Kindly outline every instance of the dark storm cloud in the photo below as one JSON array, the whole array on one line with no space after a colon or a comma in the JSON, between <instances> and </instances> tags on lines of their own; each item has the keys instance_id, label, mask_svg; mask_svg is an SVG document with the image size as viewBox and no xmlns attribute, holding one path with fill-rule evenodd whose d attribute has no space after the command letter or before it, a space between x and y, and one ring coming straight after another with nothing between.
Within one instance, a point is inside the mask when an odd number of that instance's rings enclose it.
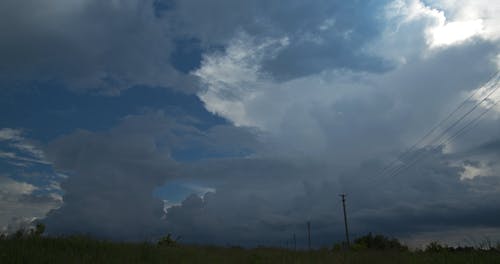
<instances>
[{"instance_id":1,"label":"dark storm cloud","mask_svg":"<svg viewBox=\"0 0 500 264\"><path fill-rule=\"evenodd\" d=\"M46 152L58 170L69 172L70 176L62 185L66 193L63 206L47 215L48 232L52 234L71 233L88 233L96 236L120 239L149 239L161 232L162 202L152 197L153 188L162 184L164 180L175 176L177 164L170 158L169 150L176 137L175 133L190 133L189 129L176 124L161 113L152 113L144 117L136 116L127 117L122 124L106 133L95 133L79 131L61 138L49 144Z\"/></svg>"},{"instance_id":2,"label":"dark storm cloud","mask_svg":"<svg viewBox=\"0 0 500 264\"><path fill-rule=\"evenodd\" d=\"M207 193L202 199L197 196L188 197L180 206L175 206L168 209L166 220L168 228L190 242L207 243L253 245L261 243L269 245L278 243L295 231L300 237L301 227L307 220L312 219L316 220L320 217L327 217L329 223L336 215L330 211L322 211L329 205L334 207L331 200L324 196L312 203L309 195L317 198L314 193L309 192L312 188L308 182L311 177L325 177L328 170L321 171L317 168L327 167L313 162L293 162L282 160L268 160L247 158L222 161L208 161L183 170L183 175L187 176L192 175L200 179L209 179L216 191L215 193ZM334 185L327 184L325 190Z\"/></svg>"},{"instance_id":3,"label":"dark storm cloud","mask_svg":"<svg viewBox=\"0 0 500 264\"><path fill-rule=\"evenodd\" d=\"M73 170L74 174L63 187L68 193L63 207L49 215L47 222L55 233L88 232L98 235L117 238L133 238L156 237L167 232L182 236L184 242L254 245L282 243L294 233L304 242L304 226L307 221L313 222L313 242L317 247L342 238L342 217L338 193L349 192L348 207L353 234L359 235L372 231L398 236L427 231L440 231L455 228L487 227L497 228L495 211L499 201L496 197L498 186L497 175L460 181L464 168L461 156L444 154L443 149L433 147L424 151L424 159L404 173L393 177L377 174L390 156L378 154L400 148L404 139L421 136L419 124L432 124L438 117L429 114L445 112L436 97L454 94L458 90L467 90L479 84L490 68L472 75L463 69L463 63L453 63L455 71L472 78L463 83L433 73L448 64L448 55L460 62L479 64L488 61L489 47L480 42L438 54L432 59L418 60L396 72L373 80L371 84L389 89L380 93L351 90L333 105L316 105L306 112L309 120L302 116L304 107L290 108L290 118L275 119L283 124L279 131L264 132L251 128L220 125L201 131L189 125L179 127L160 113L127 119L118 127L105 134L81 132L63 138L50 145L48 153L56 153L54 163L62 169ZM160 220L162 205L150 195L154 188L173 179L198 180L216 190L201 198L197 195L189 196L182 204L169 209L164 220ZM203 161L177 162L179 151L187 149L186 157L198 157ZM325 148L318 149L311 136L325 135ZM425 104L428 114L414 113L409 105ZM411 72L430 77L420 82L407 80L414 77ZM217 156L216 152L225 152L237 157ZM469 56L459 54L477 50L481 51ZM241 158L235 153L250 148ZM290 147L298 143L302 152ZM321 125L307 125L311 119ZM163 144L152 144L163 138ZM86 218L85 226L79 222ZM95 208L96 199L101 203ZM205 151L212 154L201 155Z\"/></svg>"},{"instance_id":4,"label":"dark storm cloud","mask_svg":"<svg viewBox=\"0 0 500 264\"><path fill-rule=\"evenodd\" d=\"M184 174L223 180L218 182L212 180L217 191L204 197L190 196L181 205L172 207L168 211L166 219L168 228L189 242L254 245L260 241L269 244L280 244L294 233L304 242L305 223L311 220L313 228L313 245L326 246L343 238L341 203L337 193L348 192L348 208L351 230L355 236L373 232L402 236L420 232L439 231L478 227L498 228L497 214L492 212L498 211L498 175L491 177L481 177L471 180L459 181L463 167L452 165L456 162L439 150L427 151L426 158L416 167L411 168L395 177L373 177L382 164L374 164L362 166L348 174L335 172L335 167L312 162L270 161L250 159L229 162L213 161L211 165L206 164L194 172Z\"/></svg>"},{"instance_id":5,"label":"dark storm cloud","mask_svg":"<svg viewBox=\"0 0 500 264\"><path fill-rule=\"evenodd\" d=\"M152 195L154 189L173 179L189 178L179 172L182 165L173 159L171 154L177 150L185 148L196 140L205 145L208 152L215 147L209 144L217 143L217 150L222 151L234 143L232 139L239 138L237 129L218 126L206 132L197 129L194 125L197 121L191 118L172 118L160 111L125 117L116 127L104 132L92 132L80 130L59 138L49 144L46 149L46 153L56 169L68 173L69 178L61 184L65 192L63 207L49 213L45 220L50 234L84 233L106 238L139 240L156 238L166 232L163 219L163 202ZM212 131L223 131L217 137ZM241 137L249 137L243 133ZM227 137L228 141L223 140Z\"/></svg>"},{"instance_id":6,"label":"dark storm cloud","mask_svg":"<svg viewBox=\"0 0 500 264\"><path fill-rule=\"evenodd\" d=\"M119 126L104 133L77 132L57 140L48 146L47 152L58 169L73 172L62 187L66 192L63 208L52 212L45 221L51 233L88 233L98 236L119 239L148 239L158 237L168 232L182 237L184 242L248 245L278 245L296 233L300 246L305 246L305 222L312 221L314 246L328 245L342 238L342 216L338 193L348 192L348 210L353 234L360 235L371 231L399 236L423 232L475 227L497 227L495 211L499 201L497 197L498 177L479 177L472 180L459 181L464 169L453 155L443 154L441 148L427 150L418 165L394 177L375 175L385 164L375 159L356 167L339 167L336 162L320 161L316 159L256 157L213 159L183 163L177 162L170 157L170 152L190 145L194 139L207 148L240 145L250 144L256 154L260 151L254 134L229 127L216 126L203 132L180 120L175 121L160 112L127 117ZM161 220L163 204L151 195L152 189L176 179L205 183L215 190L202 196L190 195L181 205L170 207L165 218Z\"/></svg>"},{"instance_id":7,"label":"dark storm cloud","mask_svg":"<svg viewBox=\"0 0 500 264\"><path fill-rule=\"evenodd\" d=\"M484 158L496 143L483 143L482 139L496 140L499 129L497 119L488 115L476 128L447 149L474 149L479 153L454 152L438 146L416 150L427 158L395 177L377 173L398 153L409 146L464 99L464 94L478 87L498 66L494 59L499 50L495 40L478 37L445 47L431 48L428 33L432 26L439 24L440 13L417 5L418 1L397 1L404 7L413 6L414 17L400 12L393 21L384 16L386 1L228 1L144 1L125 0L111 2L83 1L62 1L56 5L47 1L2 1L1 27L7 32L0 46L0 77L4 83L21 81L64 81L72 89L116 93L135 84L169 86L186 91L195 91L201 101L186 101L184 105L202 105L211 113L226 119L228 123L199 125L214 117L203 110L204 120L197 120L196 113L174 118L160 111L163 104L155 102L146 113L126 117L116 127L102 126L93 131L78 130L59 137L46 146L46 154L57 170L69 173L69 177L62 186L65 192L64 205L47 216L48 231L53 234L84 233L116 239L149 239L169 232L183 237L185 242L253 245L278 244L295 233L304 242L304 222L313 222L313 245L327 245L341 238L343 221L338 193L348 192L348 210L354 235L371 231L397 235L454 228L484 227L497 228L498 170ZM151 194L156 187L183 180L199 183L211 191L203 196L190 195L180 204L169 208L165 217L162 202ZM200 82L199 87L189 86L196 76ZM397 164L410 164L411 160L401 159Z\"/></svg>"},{"instance_id":8,"label":"dark storm cloud","mask_svg":"<svg viewBox=\"0 0 500 264\"><path fill-rule=\"evenodd\" d=\"M389 64L380 58L363 52L365 44L380 34L382 22L374 16L374 11L382 9L384 2L341 2L321 1L311 4L299 0L285 3L264 1L251 2L243 1L149 1L126 0L106 2L98 1L7 1L0 3L2 35L0 39L0 79L2 87L23 87L35 84L60 83L74 90L89 90L114 95L127 88L139 84L168 86L186 91L195 91L193 79L185 74L198 67L201 60L201 53L217 47L225 47L236 32L242 30L261 37L281 35L288 36L293 44L280 55L266 64L266 68L278 78L289 78L313 73L331 67L348 68L379 72L388 69Z\"/></svg>"},{"instance_id":9,"label":"dark storm cloud","mask_svg":"<svg viewBox=\"0 0 500 264\"><path fill-rule=\"evenodd\" d=\"M113 1L15 1L7 0L0 3L0 28L3 33L0 39L0 55L2 59L0 66L0 79L2 88L18 88L29 85L34 82L40 85L49 82L61 83L74 90L91 90L111 94L115 94L122 90L137 84L163 85L167 86L182 83L178 73L170 66L169 56L174 47L167 32L169 25L156 19L153 13L152 1L137 1L133 0Z\"/></svg>"},{"instance_id":10,"label":"dark storm cloud","mask_svg":"<svg viewBox=\"0 0 500 264\"><path fill-rule=\"evenodd\" d=\"M471 151L475 154L492 154L497 156L500 155L500 139L496 139L484 143L479 146Z\"/></svg>"}]
</instances>

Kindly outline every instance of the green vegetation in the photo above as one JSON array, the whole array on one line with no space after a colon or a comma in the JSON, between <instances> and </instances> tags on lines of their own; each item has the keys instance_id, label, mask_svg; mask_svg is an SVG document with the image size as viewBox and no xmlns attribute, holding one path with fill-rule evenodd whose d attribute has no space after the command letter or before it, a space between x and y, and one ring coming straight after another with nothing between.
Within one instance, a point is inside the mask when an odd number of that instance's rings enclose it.
<instances>
[{"instance_id":1,"label":"green vegetation","mask_svg":"<svg viewBox=\"0 0 500 264\"><path fill-rule=\"evenodd\" d=\"M374 235L370 232L369 234L356 239L350 249L355 251L366 250L374 250L385 251L389 250L394 251L408 251L408 247L404 245L394 238L390 238L382 235ZM339 246L334 246L334 248L339 248Z\"/></svg>"},{"instance_id":2,"label":"green vegetation","mask_svg":"<svg viewBox=\"0 0 500 264\"><path fill-rule=\"evenodd\" d=\"M380 236L369 235L356 239L351 251L322 249L311 251L294 251L276 248L265 248L245 249L237 247L230 248L206 246L191 246L178 244L169 234L157 244L147 243L120 243L97 240L81 236L76 236L53 238L40 236L41 227L32 231L19 233L0 239L0 263L338 263L464 263L500 263L500 253L496 248L484 249L452 250L448 247L433 243L424 250L412 252L395 240Z\"/></svg>"}]
</instances>

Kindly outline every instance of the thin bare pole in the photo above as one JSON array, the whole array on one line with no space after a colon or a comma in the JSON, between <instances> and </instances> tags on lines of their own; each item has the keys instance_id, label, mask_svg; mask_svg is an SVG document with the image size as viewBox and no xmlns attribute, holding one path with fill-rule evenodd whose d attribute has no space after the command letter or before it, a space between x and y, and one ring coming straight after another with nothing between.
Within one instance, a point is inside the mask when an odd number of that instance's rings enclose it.
<instances>
[{"instance_id":1,"label":"thin bare pole","mask_svg":"<svg viewBox=\"0 0 500 264\"><path fill-rule=\"evenodd\" d=\"M310 221L307 222L308 239L308 249L311 250L311 242L310 227Z\"/></svg>"},{"instance_id":2,"label":"thin bare pole","mask_svg":"<svg viewBox=\"0 0 500 264\"><path fill-rule=\"evenodd\" d=\"M293 239L294 247L294 251L296 251L297 250L296 237L295 233L293 233Z\"/></svg>"},{"instance_id":3,"label":"thin bare pole","mask_svg":"<svg viewBox=\"0 0 500 264\"><path fill-rule=\"evenodd\" d=\"M345 198L346 194L342 193L344 194L340 194L340 195L342 198L343 211L344 217L345 231L346 241L346 245L348 249L350 246L350 242L348 229L347 218L345 202Z\"/></svg>"}]
</instances>

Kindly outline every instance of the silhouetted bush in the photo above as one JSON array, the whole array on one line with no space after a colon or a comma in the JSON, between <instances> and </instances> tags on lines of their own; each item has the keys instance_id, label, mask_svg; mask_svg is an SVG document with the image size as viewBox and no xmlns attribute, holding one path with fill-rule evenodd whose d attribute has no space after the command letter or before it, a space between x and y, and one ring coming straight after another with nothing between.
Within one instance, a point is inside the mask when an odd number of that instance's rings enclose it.
<instances>
[{"instance_id":1,"label":"silhouetted bush","mask_svg":"<svg viewBox=\"0 0 500 264\"><path fill-rule=\"evenodd\" d=\"M434 241L426 245L426 246L424 251L426 252L439 253L449 251L449 248L446 246L444 246L435 241Z\"/></svg>"},{"instance_id":2,"label":"silhouetted bush","mask_svg":"<svg viewBox=\"0 0 500 264\"><path fill-rule=\"evenodd\" d=\"M4 234L2 234L2 239L13 239L34 238L38 238L42 236L42 235L45 231L45 225L41 223L37 222L35 226L33 226L26 228L21 228L12 234L8 235Z\"/></svg>"},{"instance_id":3,"label":"silhouetted bush","mask_svg":"<svg viewBox=\"0 0 500 264\"><path fill-rule=\"evenodd\" d=\"M500 252L500 242L498 242L495 247L489 240L484 241L486 242L482 242L475 246L477 247L469 246L461 246L455 247L444 245L439 244L438 242L434 241L425 246L424 250L422 250L426 253L433 253L456 252L469 252L467 253L476 252L487 251L496 252Z\"/></svg>"},{"instance_id":4,"label":"silhouetted bush","mask_svg":"<svg viewBox=\"0 0 500 264\"><path fill-rule=\"evenodd\" d=\"M370 249L377 250L389 250L408 251L408 247L402 244L399 240L395 238L391 238L381 235L374 235L370 232L369 234L355 239L353 245L350 247L354 250Z\"/></svg>"},{"instance_id":5,"label":"silhouetted bush","mask_svg":"<svg viewBox=\"0 0 500 264\"><path fill-rule=\"evenodd\" d=\"M45 231L45 225L42 223L36 223L34 229L30 229L29 234L29 236L36 237L40 237Z\"/></svg>"},{"instance_id":6,"label":"silhouetted bush","mask_svg":"<svg viewBox=\"0 0 500 264\"><path fill-rule=\"evenodd\" d=\"M162 246L166 246L170 247L177 246L178 242L180 238L180 237L175 238L177 239L173 239L171 234L167 234L167 236L163 237L158 241L158 245Z\"/></svg>"},{"instance_id":7,"label":"silhouetted bush","mask_svg":"<svg viewBox=\"0 0 500 264\"><path fill-rule=\"evenodd\" d=\"M366 235L358 238L354 240L354 242L350 245L350 249L354 251L371 250L384 250L403 251L407 251L409 250L407 246L401 243L398 239L392 238L387 237L382 235L373 235L371 232ZM338 243L333 246L333 251L339 251L343 249L347 248L344 242Z\"/></svg>"},{"instance_id":8,"label":"silhouetted bush","mask_svg":"<svg viewBox=\"0 0 500 264\"><path fill-rule=\"evenodd\" d=\"M476 250L475 248L471 246L467 246L463 247L459 246L460 247L447 247L448 251L453 252L472 252Z\"/></svg>"}]
</instances>

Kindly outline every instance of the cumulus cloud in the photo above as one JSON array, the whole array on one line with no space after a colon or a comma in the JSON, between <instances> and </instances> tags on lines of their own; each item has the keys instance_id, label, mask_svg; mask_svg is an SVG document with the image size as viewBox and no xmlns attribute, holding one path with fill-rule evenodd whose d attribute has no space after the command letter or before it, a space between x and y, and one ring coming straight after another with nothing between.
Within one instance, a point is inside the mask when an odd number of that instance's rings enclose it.
<instances>
[{"instance_id":1,"label":"cumulus cloud","mask_svg":"<svg viewBox=\"0 0 500 264\"><path fill-rule=\"evenodd\" d=\"M282 140L285 146L294 147L298 150L308 153L340 152L338 148L345 144L343 151L352 151L359 145L360 152L366 152L367 144L375 143L372 147L392 147L422 134L422 125L429 127L448 111L455 104L466 97L468 92L479 87L497 66L490 59L497 49L494 45L482 42L456 47L435 53L431 56L414 57L396 69L383 74L370 74L351 71L334 69L316 74L287 81L281 81L274 79L262 69L262 60L258 60L262 45L245 46L252 41L242 40L238 38L230 44L226 52L206 56L201 68L193 73L200 78L203 89L198 94L208 110L226 118L238 126L256 127L261 130L269 133L272 143ZM450 78L449 72L463 72L463 78ZM470 65L475 65L475 71L470 71ZM365 131L375 131L367 137ZM426 80L420 80L420 76L427 76ZM432 117L425 113L435 113Z\"/></svg>"},{"instance_id":2,"label":"cumulus cloud","mask_svg":"<svg viewBox=\"0 0 500 264\"><path fill-rule=\"evenodd\" d=\"M13 180L12 178L2 175L0 178L0 205L2 209L0 213L0 224L1 232L11 233L21 227L27 222L31 222L33 219L42 218L52 209L56 208L61 205L61 200L54 196L39 194L35 193L39 188L31 184L24 182Z\"/></svg>"},{"instance_id":3,"label":"cumulus cloud","mask_svg":"<svg viewBox=\"0 0 500 264\"><path fill-rule=\"evenodd\" d=\"M124 88L122 81L156 83L160 80L172 81L170 66L152 63L158 54L169 54L171 39L163 34L164 27L157 21L167 21L177 26L170 33L194 40L204 52L198 68L190 71L199 83L196 93L208 111L226 119L229 123L203 129L186 120L172 119L166 113L153 111L124 118L117 126L105 131L76 131L50 142L44 152L56 169L70 175L61 186L65 191L64 205L46 218L49 233L90 233L99 236L126 239L145 239L171 232L190 242L256 245L265 241L276 244L295 233L302 239L305 221L313 222L314 245L327 245L340 237L342 220L338 192L349 192L348 208L354 234L371 231L410 237L415 233L457 228L461 230L484 228L497 230L498 172L494 159L498 154L498 116L492 114L481 120L475 130L445 146L423 144L410 152L409 157L424 156L415 167L411 158L396 160L398 165L406 168L403 173L379 173L384 167L477 89L498 69L499 48L492 16L482 11L467 18L460 9L451 8L446 1L384 1L375 3L331 1L314 2L292 1L285 5L271 1L219 1L205 2L186 0L167 5L156 3L156 11L132 1L117 1L107 4L70 2L76 5L50 12L71 13L70 22L77 18L87 21L100 11L117 22L99 29L97 35L87 23L80 29L101 40L88 49L90 62L77 71L69 70L68 80L97 80L112 90ZM179 179L207 184L180 203L165 203L151 194L155 188ZM71 43L83 37L63 27L63 34ZM0 131L0 138L20 137L15 131ZM471 10L483 10L480 4L465 1ZM95 58L103 57L103 67L95 67ZM134 43L111 52L120 43ZM64 63L55 65L68 65L67 55L61 55ZM471 27L457 33L456 27ZM136 48L144 52L135 56ZM436 133L447 131L441 126ZM111 41L106 35L116 35ZM126 63L137 59L137 64Z\"/></svg>"},{"instance_id":4,"label":"cumulus cloud","mask_svg":"<svg viewBox=\"0 0 500 264\"><path fill-rule=\"evenodd\" d=\"M176 151L191 147L194 142L201 142L195 146L205 143L206 149L211 150L215 141L224 152L224 145L229 146L237 132L227 133L231 129L213 128L214 131L223 131L218 138L212 131L202 132L195 127L196 121L191 118L181 119L169 117L162 111L126 116L119 125L107 131L96 132L80 131L58 138L47 146L47 155L58 171L66 172L69 176L60 186L65 192L63 207L49 213L46 220L49 234L83 233L114 239L139 240L156 238L166 233L163 206L170 207L171 203L164 203L159 197L153 197L153 190L173 180L201 179L195 175L187 176L179 173L181 164L174 159ZM194 193L213 190L202 186L189 185L189 189ZM228 135L228 143L224 144L224 135Z\"/></svg>"},{"instance_id":5,"label":"cumulus cloud","mask_svg":"<svg viewBox=\"0 0 500 264\"><path fill-rule=\"evenodd\" d=\"M0 214L0 227L2 231L9 233L15 231L19 228L24 227L35 219L44 217L51 209L58 208L62 202L60 194L61 191L56 180L52 175L43 175L40 173L34 173L28 176L28 171L40 169L40 167L51 165L46 159L45 154L39 145L28 139L23 131L19 129L3 128L0 131L0 162L3 163L4 174L0 175L0 204L3 210ZM9 171L9 165L16 169L10 170ZM45 181L50 178L51 183Z\"/></svg>"},{"instance_id":6,"label":"cumulus cloud","mask_svg":"<svg viewBox=\"0 0 500 264\"><path fill-rule=\"evenodd\" d=\"M153 235L161 234L163 230L161 224L162 202L152 196L153 188L162 184L165 180L176 176L176 164L170 157L171 143L176 141L177 134L190 132L166 117L161 113L152 113L142 118L138 116L130 116L124 119L121 125L107 132L97 133L79 131L56 140L47 147L48 155L57 170L68 172L69 177L61 186L66 192L63 207L47 215L48 232L52 234L71 233L88 233L96 236L120 239L151 239Z\"/></svg>"},{"instance_id":7,"label":"cumulus cloud","mask_svg":"<svg viewBox=\"0 0 500 264\"><path fill-rule=\"evenodd\" d=\"M498 202L498 175L461 180L461 176L467 169L456 163L456 156L443 154L440 150L427 150L426 157L418 166L411 167L403 174L395 176L385 175L381 177L373 173L381 170L382 162L365 163L356 168L343 169L325 162L299 160L239 159L210 161L182 170L182 175L195 175L200 178L209 178L217 191L208 193L204 197L190 196L181 204L168 208L166 218L168 229L183 237L186 242L251 245L260 244L280 244L296 232L300 246L306 246L305 223L311 220L313 228L313 242L315 246L328 245L334 240L340 240L343 236L341 206L338 193L349 192L347 205L351 230L355 236L370 232L378 232L405 238L410 242L433 232L450 232L457 229L468 230L489 228L497 233L499 228L495 214ZM463 238L449 236L441 238L452 244L463 243Z\"/></svg>"},{"instance_id":8,"label":"cumulus cloud","mask_svg":"<svg viewBox=\"0 0 500 264\"><path fill-rule=\"evenodd\" d=\"M499 18L496 14L500 11L500 4L481 0L477 1L465 0L437 0L435 1L427 1L429 6L443 10L445 10L448 17L452 28L460 24L465 26L464 30L469 33L471 29L475 28L474 33L482 37L493 40L497 40L500 36ZM455 32L459 34L465 34L463 33Z\"/></svg>"},{"instance_id":9,"label":"cumulus cloud","mask_svg":"<svg viewBox=\"0 0 500 264\"><path fill-rule=\"evenodd\" d=\"M367 39L363 46L375 57L393 61L393 68L387 68L382 71L367 71L354 67L327 66L307 74L282 79L268 66L282 54L286 54L295 40L287 34L288 43L278 48L264 45L271 40L258 34L235 34L225 51L205 55L200 68L193 73L199 77L202 89L198 94L208 110L223 117L238 126L255 128L263 133L260 138L264 143L253 156L285 158L289 167L297 157L330 164L326 166L310 165L303 180L315 183L323 181L331 183L328 190L305 203L320 204L318 214L313 216L321 227L336 225L338 220L326 220L319 212L328 211L332 204L321 206L321 201L331 196L331 192L345 190L354 194L363 193L365 201L354 197L352 219L360 232L376 229L395 233L416 232L446 226L489 226L497 228L490 218L481 219L480 214L495 211L494 195L497 190L497 173L486 171L483 165L462 162L468 158L464 151L479 144L486 138L493 138L498 128L496 115L489 115L479 121L479 129L455 140L452 148L428 145L419 156L425 157L414 167L411 159L399 161L402 167L409 166L402 174L379 175L381 163L394 157L394 153L407 148L474 91L480 88L498 68L495 59L499 51L497 41L485 33L495 25L484 26L478 17L463 18L419 1L394 1L383 10L388 23L378 38ZM272 191L255 191L253 197L237 202L253 209L253 200L274 208L269 210L277 215L266 215L267 210L259 207L255 216L245 216L253 229L233 232L256 234L261 230L270 237L283 238L280 234L271 235L289 222L304 222L303 218L292 216L283 212L288 205L275 203L274 199L288 199L290 204L299 204L300 191L286 190L286 184L271 180L259 187L275 186ZM234 185L227 183L206 199L191 198L190 203L171 210L173 225L180 224L192 214L209 221L191 224L204 226L217 221L222 226L231 226L232 220L227 222L210 214L210 210L219 212L231 205L217 201L216 197L224 197L227 189L252 185L242 180L235 180ZM271 179L280 173L255 172L247 178ZM281 219L278 225L270 225L267 230L258 224L267 219ZM445 139L454 133L441 126L435 134L444 133ZM254 160L243 166L248 173L255 164ZM466 25L472 28L458 32L453 28ZM274 56L261 57L263 47ZM336 24L332 21L321 25L320 30ZM492 182L492 187L484 189L483 181ZM207 239L220 239L215 231ZM280 43L281 36L270 37L276 43ZM482 169L481 177L472 167ZM376 179L366 179L364 175L371 175ZM439 212L439 207L447 208L444 213ZM211 225L199 230L211 230ZM324 234L334 234L333 228ZM467 108L476 102L469 101ZM301 211L302 216L309 213Z\"/></svg>"}]
</instances>

